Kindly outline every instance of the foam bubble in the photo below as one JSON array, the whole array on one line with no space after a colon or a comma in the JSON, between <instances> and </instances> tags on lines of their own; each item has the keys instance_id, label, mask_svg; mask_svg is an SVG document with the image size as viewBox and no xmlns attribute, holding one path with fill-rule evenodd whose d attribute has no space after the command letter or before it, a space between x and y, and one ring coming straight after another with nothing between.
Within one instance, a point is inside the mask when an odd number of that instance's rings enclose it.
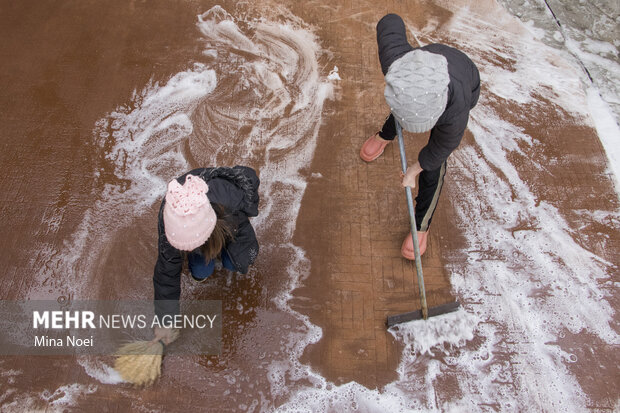
<instances>
[{"instance_id":1,"label":"foam bubble","mask_svg":"<svg viewBox=\"0 0 620 413\"><path fill-rule=\"evenodd\" d=\"M339 75L338 68L339 67L335 66L334 67L330 72L327 78L330 80L341 80L340 76Z\"/></svg>"},{"instance_id":2,"label":"foam bubble","mask_svg":"<svg viewBox=\"0 0 620 413\"><path fill-rule=\"evenodd\" d=\"M99 387L92 385L86 385L76 383L61 386L53 391L45 390L40 393L31 392L17 395L11 403L2 403L2 412L22 412L26 411L33 412L41 411L50 412L62 412L66 411L67 407L74 405L80 397L95 393ZM48 403L43 410L41 407L41 401Z\"/></svg>"},{"instance_id":3,"label":"foam bubble","mask_svg":"<svg viewBox=\"0 0 620 413\"><path fill-rule=\"evenodd\" d=\"M83 367L85 372L91 377L104 384L116 384L123 383L124 381L118 372L100 360L93 357L82 356L77 359L79 365Z\"/></svg>"},{"instance_id":4,"label":"foam bubble","mask_svg":"<svg viewBox=\"0 0 620 413\"><path fill-rule=\"evenodd\" d=\"M615 178L615 186L617 194L620 198L620 128L616 122L608 105L604 102L595 88L590 87L587 91L587 103L599 137L609 160L609 168Z\"/></svg>"},{"instance_id":5,"label":"foam bubble","mask_svg":"<svg viewBox=\"0 0 620 413\"><path fill-rule=\"evenodd\" d=\"M89 386L75 383L67 385L61 386L53 392L48 392L46 391L41 394L41 398L49 403L53 407L59 407L74 404L77 398L83 395L87 395L96 392L98 386L90 385Z\"/></svg>"},{"instance_id":6,"label":"foam bubble","mask_svg":"<svg viewBox=\"0 0 620 413\"><path fill-rule=\"evenodd\" d=\"M405 323L401 325L396 329L389 330L395 337L400 339L407 343L407 348L404 352L409 352L414 355L422 355L427 354L434 357L433 351L439 350L444 354L448 354L451 348L463 346L466 342L474 338L474 330L479 321L475 316L461 309L455 312L436 317L432 317L427 320L421 320Z\"/></svg>"}]
</instances>

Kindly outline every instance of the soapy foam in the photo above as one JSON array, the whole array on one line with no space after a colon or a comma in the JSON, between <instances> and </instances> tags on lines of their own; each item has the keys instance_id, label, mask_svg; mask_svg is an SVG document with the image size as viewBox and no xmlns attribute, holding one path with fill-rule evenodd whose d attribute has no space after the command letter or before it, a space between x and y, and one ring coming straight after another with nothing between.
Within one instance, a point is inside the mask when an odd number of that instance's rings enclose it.
<instances>
[{"instance_id":1,"label":"soapy foam","mask_svg":"<svg viewBox=\"0 0 620 413\"><path fill-rule=\"evenodd\" d=\"M321 79L317 59L322 52L312 31L298 27L299 23L285 10L280 11L290 19L290 23L280 24L263 20L254 24L251 40L240 30L233 17L218 6L199 16L198 27L203 35L208 49L219 45L218 58L222 69L234 60L239 72L227 74L226 84L233 88L234 96L228 88L218 92L209 106L204 108L205 116L196 120L196 129L211 132L193 140L197 160L202 164L216 164L223 165L232 163L255 165L260 162L261 192L261 213L252 221L259 234L278 229L284 241L290 239L294 231L295 220L306 185L299 171L308 166L313 156L324 101L332 97L332 83ZM247 59L238 55L240 50L250 55ZM233 154L228 149L232 144L235 149ZM240 132L249 129L247 133Z\"/></svg>"},{"instance_id":2,"label":"soapy foam","mask_svg":"<svg viewBox=\"0 0 620 413\"><path fill-rule=\"evenodd\" d=\"M95 385L85 385L77 384L64 385L59 387L53 391L46 390L39 394L29 393L25 394L21 394L10 403L2 403L2 412L61 412L66 411L66 408L76 404L79 398L96 392L98 387ZM45 402L45 408L40 407Z\"/></svg>"},{"instance_id":3,"label":"soapy foam","mask_svg":"<svg viewBox=\"0 0 620 413\"><path fill-rule=\"evenodd\" d=\"M431 321L421 320L405 323L394 330L394 335L406 343L408 348L404 351L414 357L427 354L434 357L434 352L439 351L446 355L450 353L450 348L463 347L466 343L474 338L474 330L480 321L476 316L461 309L459 311L447 314ZM406 375L406 370L402 364L399 368L400 372Z\"/></svg>"},{"instance_id":4,"label":"soapy foam","mask_svg":"<svg viewBox=\"0 0 620 413\"><path fill-rule=\"evenodd\" d=\"M620 341L613 327L613 310L606 299L613 293L605 286L613 267L610 263L586 250L573 239L573 231L556 208L547 202L539 202L508 159L509 153L520 153L539 144L516 125L512 125L495 112L492 101L483 97L471 117L470 128L476 140L476 147L461 147L452 157L461 171L470 171L471 184L450 188L456 199L460 222L467 223L464 235L469 241L467 266L450 266L453 288L466 308L456 313L401 326L392 333L406 345L398 370L399 379L379 391L366 389L354 382L336 387L314 375L321 387L298 392L277 411L333 411L359 409L363 411L408 411L412 410L475 411L486 405L501 410L521 410L533 408L557 411L572 411L586 408L588 401L579 384L567 366L577 359L555 343L568 331L576 334L585 330L592 332L608 344L617 345ZM473 15L470 10L463 10L453 18L449 33L460 39L468 39L461 46L478 63L485 86L495 95L520 104L532 104L542 96L587 123L588 115L583 108L584 94L578 67L564 54L553 51L537 42L537 37L516 27L509 34L500 30L508 16L496 16L486 21ZM435 384L447 365L458 378L462 395L445 402L437 398ZM615 212L597 211L591 218L605 223ZM511 66L497 65L497 56L511 62ZM544 171L545 165L531 161L531 167ZM523 222L528 222L530 229L516 230ZM494 27L488 21L501 22ZM424 366L418 361L424 356Z\"/></svg>"},{"instance_id":5,"label":"soapy foam","mask_svg":"<svg viewBox=\"0 0 620 413\"><path fill-rule=\"evenodd\" d=\"M341 80L340 76L339 75L339 71L337 66L333 66L335 67L330 72L328 76L328 79L331 80Z\"/></svg>"},{"instance_id":6,"label":"soapy foam","mask_svg":"<svg viewBox=\"0 0 620 413\"><path fill-rule=\"evenodd\" d=\"M585 407L587 401L579 385L566 366L566 361L572 358L554 343L565 330L576 334L586 329L610 345L620 341L612 325L614 312L607 299L612 292L603 286L614 266L586 250L574 240L573 231L556 208L547 202L537 200L507 157L524 137L494 111L490 97L482 96L479 105L472 113L469 127L476 141L476 147L462 147L453 157L458 167L471 173L454 188L457 211L465 228L464 236L469 242L468 261L465 268L455 268L452 283L457 294L472 303L471 307L481 319L507 326L494 332L513 344L510 368L500 367L490 375L496 379L506 378L516 386L514 392L505 393L500 405L527 406L530 401L541 408L568 410ZM556 52L537 43L526 33L511 52L515 71L512 76L526 82L512 83L509 95L502 96L520 103L532 102L531 88L535 87L539 95L583 118L587 118L579 109L584 98L578 72L568 69ZM459 45L477 62L489 89L494 91L507 83L504 74L489 69L489 61L479 51L486 51L483 44L510 44L500 31L496 40L480 35L479 28L471 24L471 15L463 13L453 18L450 32L458 31L460 39L469 39ZM498 386L489 385L486 389L479 389L483 398L493 399ZM524 221L528 224L524 230L516 230ZM565 83L563 87L558 87L558 79Z\"/></svg>"},{"instance_id":7,"label":"soapy foam","mask_svg":"<svg viewBox=\"0 0 620 413\"><path fill-rule=\"evenodd\" d=\"M546 44L564 52L568 51L575 62L581 66L582 77L587 85L588 104L590 108L590 115L596 124L600 139L608 154L612 168L616 173L616 182L618 178L617 158L613 154L618 145L617 140L618 132L614 135L600 130L599 123L606 124L605 129L611 127L617 129L620 122L620 66L617 48L620 44L617 38L617 2L595 2L575 1L557 8L555 4L530 4L530 0L499 0L514 12L523 20L527 19L526 27ZM548 8L553 8L558 14L561 26L556 21ZM546 13L540 13L540 6L544 7Z\"/></svg>"},{"instance_id":8,"label":"soapy foam","mask_svg":"<svg viewBox=\"0 0 620 413\"><path fill-rule=\"evenodd\" d=\"M60 407L73 404L79 396L91 394L97 391L97 386L93 385L88 386L79 384L73 384L69 385L61 386L53 392L43 392L42 397L46 401L53 407Z\"/></svg>"},{"instance_id":9,"label":"soapy foam","mask_svg":"<svg viewBox=\"0 0 620 413\"><path fill-rule=\"evenodd\" d=\"M91 377L104 384L117 384L124 383L124 381L118 372L111 367L94 357L84 356L80 356L77 360L78 364L83 367L85 372Z\"/></svg>"},{"instance_id":10,"label":"soapy foam","mask_svg":"<svg viewBox=\"0 0 620 413\"><path fill-rule=\"evenodd\" d=\"M608 106L602 99L598 91L591 86L587 91L587 101L599 138L605 149L609 162L609 168L615 179L615 183L616 191L620 198L620 128L616 122Z\"/></svg>"},{"instance_id":11,"label":"soapy foam","mask_svg":"<svg viewBox=\"0 0 620 413\"><path fill-rule=\"evenodd\" d=\"M181 173L189 167L179 149L179 144L192 133L193 127L188 115L192 113L198 102L210 93L216 86L215 72L200 64L195 64L193 68L175 75L165 85L149 84L140 92L134 92L132 107L121 107L96 123L94 134L95 141L105 152L105 162L112 165L115 184L99 184L102 171L96 171L94 188L92 193L93 207L85 212L82 221L70 239L65 241L61 251L51 251L33 258L33 268L43 267L28 296L32 298L49 298L65 301L78 297L84 299L97 297L98 284L103 278L92 274L97 256L116 231L127 225L161 197L171 173ZM91 242L96 233L97 242ZM55 278L62 272L62 279Z\"/></svg>"},{"instance_id":12,"label":"soapy foam","mask_svg":"<svg viewBox=\"0 0 620 413\"><path fill-rule=\"evenodd\" d=\"M96 142L105 153L105 161L112 165L117 184L100 185L94 208L85 212L83 221L67 244L67 250L53 255L59 257L52 265L54 271L79 264L83 274L93 267L85 257L92 250L84 242L96 233L99 242L104 243L113 237L115 230L129 224L140 210L146 210L164 194L166 181L190 168L179 145L188 139L193 154L200 165L255 164L260 162L261 189L261 215L252 221L260 237L267 232L278 234L271 239L286 240L293 236L295 219L306 185L298 171L310 164L315 149L323 102L332 97L332 84L320 76L317 59L321 51L314 35L295 19L286 24L278 24L267 21L256 22L251 40L237 25L233 17L217 5L198 17L198 27L204 36L205 48L203 55L208 59L218 56L217 62L195 64L193 68L175 75L163 85L149 84L140 92L135 92L131 104L120 108L97 122L94 134ZM292 333L281 341L281 354L286 359L272 361L270 368L273 394L286 387L281 378L287 376L297 380L308 375L297 360L308 342L316 342L322 333L305 316L293 313L306 326L303 332ZM280 311L290 311L287 304L291 292L308 273L309 263L303 250L289 243L274 245L262 244L263 251L276 247L280 255L289 256L289 270L293 277L274 301ZM108 365L90 357L79 357L78 362L88 375L105 384L121 383L121 379ZM62 297L82 296L86 293L77 286ZM230 71L225 65L234 60L240 71ZM111 220L109 213L125 215L127 219ZM97 180L106 172L103 168L94 172ZM216 88L216 74L221 78L222 89ZM239 131L246 125L252 125L247 134ZM89 283L93 295L98 291ZM230 93L231 84L237 94Z\"/></svg>"},{"instance_id":13,"label":"soapy foam","mask_svg":"<svg viewBox=\"0 0 620 413\"><path fill-rule=\"evenodd\" d=\"M117 184L97 185L102 173L95 173L94 206L85 212L82 221L70 239L65 242L61 251L48 250L35 258L45 262L39 280L32 288L29 297L58 299L60 303L75 299L98 298L99 284L104 278L94 274L96 258L118 230L127 225L160 198L165 191L167 181L172 177L179 175L188 169L188 164L181 152L180 144L193 132L193 125L189 117L200 101L213 91L216 85L215 72L201 64L195 64L192 68L175 75L163 85L152 83L139 92L134 92L131 106L121 107L96 123L94 133L95 142L105 151L105 162L111 164ZM89 357L80 357L77 361L89 375L106 384L120 383L120 379L112 368ZM63 274L62 279L57 279L55 274Z\"/></svg>"}]
</instances>

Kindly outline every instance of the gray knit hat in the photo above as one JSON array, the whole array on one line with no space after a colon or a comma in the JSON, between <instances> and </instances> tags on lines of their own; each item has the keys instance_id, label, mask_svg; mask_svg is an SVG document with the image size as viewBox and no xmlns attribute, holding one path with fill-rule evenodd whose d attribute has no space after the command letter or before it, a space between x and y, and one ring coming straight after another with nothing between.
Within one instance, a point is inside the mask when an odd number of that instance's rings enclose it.
<instances>
[{"instance_id":1,"label":"gray knit hat","mask_svg":"<svg viewBox=\"0 0 620 413\"><path fill-rule=\"evenodd\" d=\"M385 77L386 85L384 94L392 113L405 130L416 133L428 131L433 127L446 108L448 93L449 78L447 61L444 56L419 49L407 53L392 63Z\"/></svg>"}]
</instances>

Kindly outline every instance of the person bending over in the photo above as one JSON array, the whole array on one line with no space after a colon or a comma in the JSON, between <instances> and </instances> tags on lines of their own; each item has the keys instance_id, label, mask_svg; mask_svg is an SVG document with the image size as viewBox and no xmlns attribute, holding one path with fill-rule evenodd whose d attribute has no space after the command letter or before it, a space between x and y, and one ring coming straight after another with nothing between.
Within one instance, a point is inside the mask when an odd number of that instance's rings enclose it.
<instances>
[{"instance_id":1,"label":"person bending over","mask_svg":"<svg viewBox=\"0 0 620 413\"><path fill-rule=\"evenodd\" d=\"M386 83L384 95L391 111L381 130L366 140L361 149L360 156L365 162L372 162L382 154L385 148L396 136L396 119L406 131L417 133L430 131L428 142L419 153L417 162L408 168L402 179L402 185L414 188L419 174L419 186L416 200L415 215L421 254L426 250L429 226L442 188L448 157L460 143L466 128L470 111L477 103L480 91L480 77L476 65L460 50L441 44L432 44L422 47L414 47L408 44L404 22L398 15L388 14L377 23L377 38L380 62ZM409 260L415 260L412 235L410 232L403 242L400 253Z\"/></svg>"},{"instance_id":2,"label":"person bending over","mask_svg":"<svg viewBox=\"0 0 620 413\"><path fill-rule=\"evenodd\" d=\"M158 317L178 314L181 289L181 273L184 261L187 260L192 279L197 282L205 281L214 271L216 260L220 260L223 267L233 271L245 274L258 255L259 247L254 230L248 218L258 216L259 195L258 190L260 182L254 170L243 166L233 167L199 168L191 171L170 182L158 216L158 255L153 274L155 312ZM155 327L155 341L161 340L167 345L175 336L172 329Z\"/></svg>"}]
</instances>

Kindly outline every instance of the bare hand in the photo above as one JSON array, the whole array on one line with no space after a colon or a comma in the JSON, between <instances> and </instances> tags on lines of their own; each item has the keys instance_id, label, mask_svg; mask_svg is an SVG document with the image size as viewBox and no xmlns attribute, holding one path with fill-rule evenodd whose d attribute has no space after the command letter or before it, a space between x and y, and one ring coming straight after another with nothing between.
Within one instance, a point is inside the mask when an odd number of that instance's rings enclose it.
<instances>
[{"instance_id":1,"label":"bare hand","mask_svg":"<svg viewBox=\"0 0 620 413\"><path fill-rule=\"evenodd\" d=\"M154 332L155 338L150 341L154 343L160 341L167 345L171 343L178 337L178 331L174 329L170 328L159 327L155 327Z\"/></svg>"},{"instance_id":2,"label":"bare hand","mask_svg":"<svg viewBox=\"0 0 620 413\"><path fill-rule=\"evenodd\" d=\"M404 175L401 171L402 187L408 187L415 188L416 184L416 178L419 173L423 171L418 162L410 167L408 167L406 172Z\"/></svg>"}]
</instances>

